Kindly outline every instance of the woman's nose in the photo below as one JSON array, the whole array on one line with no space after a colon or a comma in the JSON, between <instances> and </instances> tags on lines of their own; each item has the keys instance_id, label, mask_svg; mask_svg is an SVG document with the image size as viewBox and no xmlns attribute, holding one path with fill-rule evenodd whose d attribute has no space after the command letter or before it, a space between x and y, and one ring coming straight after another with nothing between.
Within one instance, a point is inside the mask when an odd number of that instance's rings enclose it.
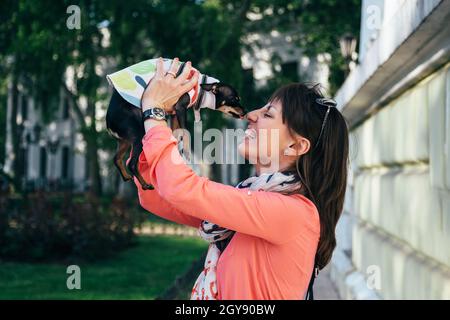
<instances>
[{"instance_id":1,"label":"woman's nose","mask_svg":"<svg viewBox=\"0 0 450 320\"><path fill-rule=\"evenodd\" d=\"M258 110L253 110L255 111L248 112L246 116L247 120L250 122L256 122L257 118L257 114L256 111Z\"/></svg>"}]
</instances>

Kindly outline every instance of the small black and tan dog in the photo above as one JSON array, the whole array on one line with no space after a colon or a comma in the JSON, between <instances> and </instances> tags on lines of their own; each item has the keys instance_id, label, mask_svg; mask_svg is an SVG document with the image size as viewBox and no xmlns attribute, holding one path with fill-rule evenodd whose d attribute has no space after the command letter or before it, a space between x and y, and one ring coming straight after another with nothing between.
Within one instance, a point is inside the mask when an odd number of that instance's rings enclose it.
<instances>
[{"instance_id":1,"label":"small black and tan dog","mask_svg":"<svg viewBox=\"0 0 450 320\"><path fill-rule=\"evenodd\" d=\"M121 175L124 181L128 181L135 175L144 190L153 189L153 186L146 182L138 170L138 158L142 151L142 139L145 134L141 109L129 103L114 89L107 111L106 118L106 123L109 133L117 139L118 143L117 151L114 157L114 163ZM207 100L212 104L211 109L219 111L237 118L243 118L246 112L240 103L240 99L238 93L232 86L219 82L208 84L202 84L204 77L200 83L200 91L197 101L192 108L198 111ZM172 130L179 128L186 129L187 108L190 102L189 93L184 93L174 106L176 116L172 118ZM131 146L131 156L126 166L124 160L125 155ZM177 74L181 74L184 64L180 68Z\"/></svg>"}]
</instances>

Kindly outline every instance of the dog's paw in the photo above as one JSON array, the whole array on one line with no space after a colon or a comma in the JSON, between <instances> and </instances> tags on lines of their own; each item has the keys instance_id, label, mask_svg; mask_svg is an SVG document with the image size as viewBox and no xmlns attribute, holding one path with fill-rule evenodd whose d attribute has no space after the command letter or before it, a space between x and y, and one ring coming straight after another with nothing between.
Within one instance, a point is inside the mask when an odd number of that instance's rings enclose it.
<instances>
[{"instance_id":1,"label":"dog's paw","mask_svg":"<svg viewBox=\"0 0 450 320\"><path fill-rule=\"evenodd\" d=\"M126 176L122 176L122 180L125 182L130 181L133 177L130 175Z\"/></svg>"},{"instance_id":2,"label":"dog's paw","mask_svg":"<svg viewBox=\"0 0 450 320\"><path fill-rule=\"evenodd\" d=\"M152 185L148 184L143 184L145 185L142 185L143 190L154 190L154 187Z\"/></svg>"}]
</instances>

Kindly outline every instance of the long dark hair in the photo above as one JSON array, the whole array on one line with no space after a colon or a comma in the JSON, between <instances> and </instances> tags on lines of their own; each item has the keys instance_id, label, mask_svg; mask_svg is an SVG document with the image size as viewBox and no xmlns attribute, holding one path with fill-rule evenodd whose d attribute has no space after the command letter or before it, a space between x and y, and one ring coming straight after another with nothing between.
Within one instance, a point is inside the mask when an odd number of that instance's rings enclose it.
<instances>
[{"instance_id":1,"label":"long dark hair","mask_svg":"<svg viewBox=\"0 0 450 320\"><path fill-rule=\"evenodd\" d=\"M317 103L316 99L324 97L319 84L299 83L293 83L275 90L269 101L280 101L282 105L282 122L287 124L291 133L297 133L310 141L310 151L298 157L292 170L296 171L300 178L305 190L305 196L315 204L318 210L320 218L320 238L316 258L316 264L321 269L329 263L336 244L335 231L336 225L343 209L344 200L346 189L349 145L347 124L344 118L337 108L331 106L320 140L319 136L328 107Z\"/></svg>"}]
</instances>

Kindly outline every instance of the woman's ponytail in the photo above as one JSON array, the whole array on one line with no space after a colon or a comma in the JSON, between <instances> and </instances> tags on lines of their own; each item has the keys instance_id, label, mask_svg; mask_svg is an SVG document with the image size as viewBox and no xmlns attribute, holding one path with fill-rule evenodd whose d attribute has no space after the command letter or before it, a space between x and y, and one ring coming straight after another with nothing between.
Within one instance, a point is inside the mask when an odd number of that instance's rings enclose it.
<instances>
[{"instance_id":1,"label":"woman's ponytail","mask_svg":"<svg viewBox=\"0 0 450 320\"><path fill-rule=\"evenodd\" d=\"M283 121L286 121L290 130L310 140L311 146L310 150L298 158L295 164L297 172L306 190L305 196L315 203L320 217L320 237L316 257L316 263L321 270L330 262L336 244L335 229L343 208L347 182L348 160L349 145L347 124L344 118L337 108L331 102L327 103L317 86L308 86L307 84L295 83L279 88L273 95L270 100L280 100L283 106Z\"/></svg>"}]
</instances>

